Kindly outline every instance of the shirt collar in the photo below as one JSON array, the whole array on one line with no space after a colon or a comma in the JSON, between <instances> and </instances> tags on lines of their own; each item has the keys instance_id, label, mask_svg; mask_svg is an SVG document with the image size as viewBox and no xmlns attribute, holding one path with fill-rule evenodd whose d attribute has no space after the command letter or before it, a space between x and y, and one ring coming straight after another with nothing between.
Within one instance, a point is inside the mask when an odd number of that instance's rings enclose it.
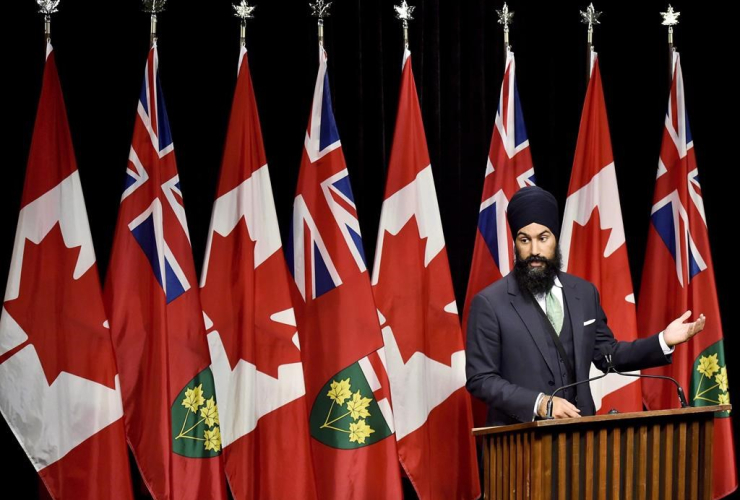
<instances>
[{"instance_id":1,"label":"shirt collar","mask_svg":"<svg viewBox=\"0 0 740 500\"><path fill-rule=\"evenodd\" d=\"M560 288L564 287L556 274L554 281L554 286L556 286Z\"/></svg>"}]
</instances>

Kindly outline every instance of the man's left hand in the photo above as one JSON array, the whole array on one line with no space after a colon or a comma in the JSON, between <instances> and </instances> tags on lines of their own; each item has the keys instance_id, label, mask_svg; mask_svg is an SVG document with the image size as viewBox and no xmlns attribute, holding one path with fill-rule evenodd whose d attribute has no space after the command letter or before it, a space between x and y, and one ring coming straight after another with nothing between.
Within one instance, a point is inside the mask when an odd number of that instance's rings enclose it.
<instances>
[{"instance_id":1,"label":"man's left hand","mask_svg":"<svg viewBox=\"0 0 740 500\"><path fill-rule=\"evenodd\" d=\"M706 318L702 313L696 321L687 323L685 321L692 315L690 310L684 313L683 315L672 322L666 327L663 333L663 338L667 346L672 347L676 345L687 341L704 329Z\"/></svg>"}]
</instances>

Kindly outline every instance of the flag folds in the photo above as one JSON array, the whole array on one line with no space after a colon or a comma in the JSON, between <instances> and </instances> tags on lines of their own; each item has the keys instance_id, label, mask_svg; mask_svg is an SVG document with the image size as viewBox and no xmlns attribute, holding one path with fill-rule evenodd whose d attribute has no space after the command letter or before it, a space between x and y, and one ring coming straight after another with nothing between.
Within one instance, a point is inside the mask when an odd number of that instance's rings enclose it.
<instances>
[{"instance_id":1,"label":"flag folds","mask_svg":"<svg viewBox=\"0 0 740 500\"><path fill-rule=\"evenodd\" d=\"M691 310L695 318L702 312L707 318L704 330L685 344L676 347L671 365L646 371L656 374L673 376L688 391L687 397L691 406L704 406L730 403L726 361L723 344L723 334L702 191L685 102L684 86L679 55L675 53L672 79L650 219L649 233L638 306L638 323L641 335L658 331L687 310ZM731 419L727 411L715 414L714 435L713 482L714 498L723 497L738 488ZM643 399L649 410L678 407L678 401L672 386L653 380L643 380Z\"/></svg>"},{"instance_id":2,"label":"flag folds","mask_svg":"<svg viewBox=\"0 0 740 500\"><path fill-rule=\"evenodd\" d=\"M219 400L219 413L225 472L235 499L268 498L316 498L310 450L302 364L285 260L283 255L272 190L263 144L246 49L242 47L239 59L239 71L227 135L217 196L213 210L201 282L201 298L206 321L214 380ZM286 481L286 471L290 471L290 479Z\"/></svg>"},{"instance_id":3,"label":"flag folds","mask_svg":"<svg viewBox=\"0 0 740 500\"><path fill-rule=\"evenodd\" d=\"M470 304L474 296L484 288L509 273L514 262L513 243L506 217L508 202L519 189L527 185L534 185L535 177L531 153L516 83L514 53L509 50L498 106L486 169L474 249L463 314L463 335L465 331Z\"/></svg>"},{"instance_id":4,"label":"flag folds","mask_svg":"<svg viewBox=\"0 0 740 500\"><path fill-rule=\"evenodd\" d=\"M598 59L594 56L591 76L585 99L559 243L563 259L563 270L594 283L600 294L601 304L609 320L609 325L617 341L632 341L637 339L635 300L631 278L616 174ZM640 379L610 374L604 378L591 383L591 390L598 413L603 414L614 408L621 412L642 410ZM600 371L591 365L592 376L600 375Z\"/></svg>"},{"instance_id":5,"label":"flag folds","mask_svg":"<svg viewBox=\"0 0 740 500\"><path fill-rule=\"evenodd\" d=\"M0 322L0 410L53 498L74 500L131 499L132 493L124 431L121 392L102 296L90 230L53 51L49 42L41 93L33 136L10 270Z\"/></svg>"},{"instance_id":6,"label":"flag folds","mask_svg":"<svg viewBox=\"0 0 740 500\"><path fill-rule=\"evenodd\" d=\"M221 434L217 403L204 325L180 183L162 89L159 81L157 45L149 51L138 107L128 165L105 288L105 298L110 316L114 347L121 377L127 436L143 479L156 500L213 498L225 498L225 485L221 461Z\"/></svg>"},{"instance_id":7,"label":"flag folds","mask_svg":"<svg viewBox=\"0 0 740 500\"><path fill-rule=\"evenodd\" d=\"M288 267L294 279L293 296L304 366L312 452L319 499L355 498L401 498L400 469L398 463L384 349L367 270L356 206L331 105L326 53L319 45L319 68L294 203L291 233L286 248Z\"/></svg>"},{"instance_id":8,"label":"flag folds","mask_svg":"<svg viewBox=\"0 0 740 500\"><path fill-rule=\"evenodd\" d=\"M474 499L480 495L470 398L465 388L465 355L458 313L445 245L439 208L411 63L410 51L405 51L398 111L373 270L373 290L380 317L393 402L399 458L420 499Z\"/></svg>"}]
</instances>

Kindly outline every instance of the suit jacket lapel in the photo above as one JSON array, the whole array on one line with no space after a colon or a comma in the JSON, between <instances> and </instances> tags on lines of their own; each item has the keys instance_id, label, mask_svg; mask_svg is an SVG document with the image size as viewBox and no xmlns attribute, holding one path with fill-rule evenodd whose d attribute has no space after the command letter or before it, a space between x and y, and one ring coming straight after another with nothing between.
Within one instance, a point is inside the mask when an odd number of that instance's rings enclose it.
<instances>
[{"instance_id":1,"label":"suit jacket lapel","mask_svg":"<svg viewBox=\"0 0 740 500\"><path fill-rule=\"evenodd\" d=\"M535 300L530 296L522 292L519 288L513 273L511 273L506 277L508 290L512 305L529 332L543 357L553 377L556 372L556 360L551 359L550 352L547 342L547 333L543 330L539 315L534 308L539 306Z\"/></svg>"}]
</instances>

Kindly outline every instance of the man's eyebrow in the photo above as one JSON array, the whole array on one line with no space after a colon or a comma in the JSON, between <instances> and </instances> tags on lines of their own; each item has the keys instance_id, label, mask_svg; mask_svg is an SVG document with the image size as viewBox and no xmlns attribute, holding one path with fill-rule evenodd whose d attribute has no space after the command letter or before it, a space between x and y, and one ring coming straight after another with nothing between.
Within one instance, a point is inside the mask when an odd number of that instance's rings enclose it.
<instances>
[{"instance_id":1,"label":"man's eyebrow","mask_svg":"<svg viewBox=\"0 0 740 500\"><path fill-rule=\"evenodd\" d=\"M525 236L531 239L538 236L542 236L546 234L551 234L551 231L548 229L546 229L534 236L533 236L524 232L520 230L517 234L517 237L521 235L521 236Z\"/></svg>"}]
</instances>

